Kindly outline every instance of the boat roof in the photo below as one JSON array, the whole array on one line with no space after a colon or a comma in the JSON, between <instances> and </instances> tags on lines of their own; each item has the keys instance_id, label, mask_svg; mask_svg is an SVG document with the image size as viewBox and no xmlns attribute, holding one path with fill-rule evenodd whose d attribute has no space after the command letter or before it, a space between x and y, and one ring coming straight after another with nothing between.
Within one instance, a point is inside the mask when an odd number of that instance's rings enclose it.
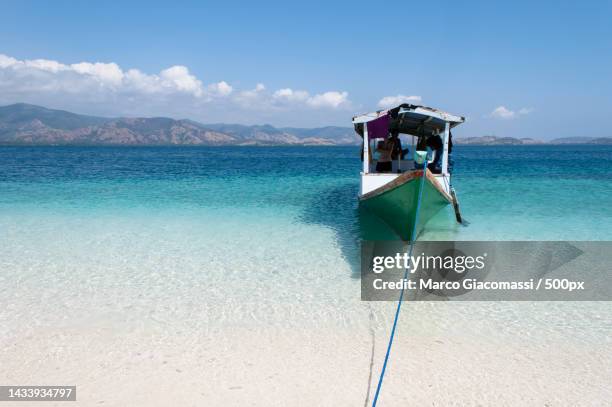
<instances>
[{"instance_id":1,"label":"boat roof","mask_svg":"<svg viewBox=\"0 0 612 407\"><path fill-rule=\"evenodd\" d=\"M434 108L418 105L406 104L402 104L394 108L360 115L353 117L353 123L358 134L363 137L363 125L367 124L369 138L386 138L389 133L393 132L411 135L419 137L427 137L444 132L446 122L452 128L464 122L465 117L454 115Z\"/></svg>"}]
</instances>

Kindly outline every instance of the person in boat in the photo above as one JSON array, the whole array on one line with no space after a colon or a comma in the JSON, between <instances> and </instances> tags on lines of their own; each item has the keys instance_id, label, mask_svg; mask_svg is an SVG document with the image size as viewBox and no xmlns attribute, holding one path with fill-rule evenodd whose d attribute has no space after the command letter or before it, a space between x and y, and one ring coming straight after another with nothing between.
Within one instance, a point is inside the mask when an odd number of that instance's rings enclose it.
<instances>
[{"instance_id":1,"label":"person in boat","mask_svg":"<svg viewBox=\"0 0 612 407\"><path fill-rule=\"evenodd\" d=\"M376 150L379 154L379 158L376 165L376 172L380 173L391 172L392 170L392 159L393 147L392 143L391 138L386 139L378 142Z\"/></svg>"},{"instance_id":2,"label":"person in boat","mask_svg":"<svg viewBox=\"0 0 612 407\"><path fill-rule=\"evenodd\" d=\"M433 162L429 163L427 167L432 173L437 174L441 174L441 161L443 153L443 143L442 139L439 134L434 136L428 137L426 141L426 146L430 148L431 150L435 152L434 158Z\"/></svg>"},{"instance_id":3,"label":"person in boat","mask_svg":"<svg viewBox=\"0 0 612 407\"><path fill-rule=\"evenodd\" d=\"M401 141L397 132L390 132L390 140L392 147L392 154L391 156L392 160L396 160L400 159L403 160L408 153L410 149L402 149Z\"/></svg>"}]
</instances>

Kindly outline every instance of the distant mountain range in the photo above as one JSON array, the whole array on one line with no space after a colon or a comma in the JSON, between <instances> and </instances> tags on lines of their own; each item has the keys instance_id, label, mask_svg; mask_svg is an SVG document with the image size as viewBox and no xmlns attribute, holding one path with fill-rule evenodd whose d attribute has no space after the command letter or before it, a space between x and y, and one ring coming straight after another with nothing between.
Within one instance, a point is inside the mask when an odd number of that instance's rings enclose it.
<instances>
[{"instance_id":1,"label":"distant mountain range","mask_svg":"<svg viewBox=\"0 0 612 407\"><path fill-rule=\"evenodd\" d=\"M530 138L497 137L495 136L482 136L480 137L453 137L453 144L460 145L522 145L545 144L545 142L538 140Z\"/></svg>"},{"instance_id":2,"label":"distant mountain range","mask_svg":"<svg viewBox=\"0 0 612 407\"><path fill-rule=\"evenodd\" d=\"M568 137L564 138L560 138L554 139L549 142L551 144L612 144L612 138L606 137Z\"/></svg>"},{"instance_id":3,"label":"distant mountain range","mask_svg":"<svg viewBox=\"0 0 612 407\"><path fill-rule=\"evenodd\" d=\"M270 125L257 125L251 126L228 124L203 124L190 120L177 120L163 117L145 118L109 118L81 115L65 111L49 109L34 105L21 103L0 107L0 144L53 145L224 145L335 145L358 144L361 140L350 127L293 128L277 128Z\"/></svg>"},{"instance_id":4,"label":"distant mountain range","mask_svg":"<svg viewBox=\"0 0 612 407\"><path fill-rule=\"evenodd\" d=\"M279 128L269 125L203 124L188 119L178 120L163 117L143 118L110 118L82 115L60 110L49 109L39 106L20 103L0 107L0 144L9 145L21 144L32 145L282 145L356 145L361 143L361 139L351 127L340 127L332 126L316 128L301 128L285 127ZM530 138L484 136L480 137L454 137L453 142L458 145L526 145L549 144L612 144L612 138L577 137L559 138L546 142Z\"/></svg>"},{"instance_id":5,"label":"distant mountain range","mask_svg":"<svg viewBox=\"0 0 612 407\"><path fill-rule=\"evenodd\" d=\"M612 144L612 138L601 137L597 138L593 137L576 137L558 138L548 141L544 141L531 138L498 137L495 136L483 136L479 137L453 137L453 143L457 145L525 145L576 144Z\"/></svg>"}]
</instances>

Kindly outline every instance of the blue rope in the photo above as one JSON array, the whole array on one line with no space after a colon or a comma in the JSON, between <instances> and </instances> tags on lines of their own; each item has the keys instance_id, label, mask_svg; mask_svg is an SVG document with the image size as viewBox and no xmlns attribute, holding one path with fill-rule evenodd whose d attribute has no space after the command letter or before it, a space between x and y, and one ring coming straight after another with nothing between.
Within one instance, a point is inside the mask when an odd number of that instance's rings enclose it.
<instances>
[{"instance_id":1,"label":"blue rope","mask_svg":"<svg viewBox=\"0 0 612 407\"><path fill-rule=\"evenodd\" d=\"M393 342L404 294L404 283L402 286L399 297L392 328L382 369L380 375L375 395L373 400L372 407L376 407L377 401L379 396L391 349ZM419 191L414 223L411 238L409 252L409 257L412 257L413 250L416 237L417 226L419 215L427 169L426 168L428 160L425 158L421 183ZM409 268L406 267L402 282L408 277Z\"/></svg>"}]
</instances>

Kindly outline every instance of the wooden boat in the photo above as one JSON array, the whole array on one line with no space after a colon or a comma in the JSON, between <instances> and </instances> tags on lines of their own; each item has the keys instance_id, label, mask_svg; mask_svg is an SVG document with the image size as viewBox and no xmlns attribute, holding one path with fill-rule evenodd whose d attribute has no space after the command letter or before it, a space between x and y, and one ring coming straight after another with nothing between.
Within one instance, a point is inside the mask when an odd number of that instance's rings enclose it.
<instances>
[{"instance_id":1,"label":"wooden boat","mask_svg":"<svg viewBox=\"0 0 612 407\"><path fill-rule=\"evenodd\" d=\"M464 117L454 115L429 107L407 104L403 104L395 108L357 116L352 119L357 132L363 139L363 165L359 197L360 205L380 218L403 240L409 241L415 239L422 230L428 220L448 204L454 204L457 220L461 221L456 195L452 187L450 154L452 149L452 140L451 129L465 121ZM386 172L376 171L378 161L372 158L373 143L388 141L384 146L393 145L402 139L402 135L410 136L414 156L399 154L400 150L396 149L396 155ZM419 193L423 189L418 219L416 219ZM415 221L417 225L415 237L413 233ZM426 156L425 162L419 163Z\"/></svg>"}]
</instances>

